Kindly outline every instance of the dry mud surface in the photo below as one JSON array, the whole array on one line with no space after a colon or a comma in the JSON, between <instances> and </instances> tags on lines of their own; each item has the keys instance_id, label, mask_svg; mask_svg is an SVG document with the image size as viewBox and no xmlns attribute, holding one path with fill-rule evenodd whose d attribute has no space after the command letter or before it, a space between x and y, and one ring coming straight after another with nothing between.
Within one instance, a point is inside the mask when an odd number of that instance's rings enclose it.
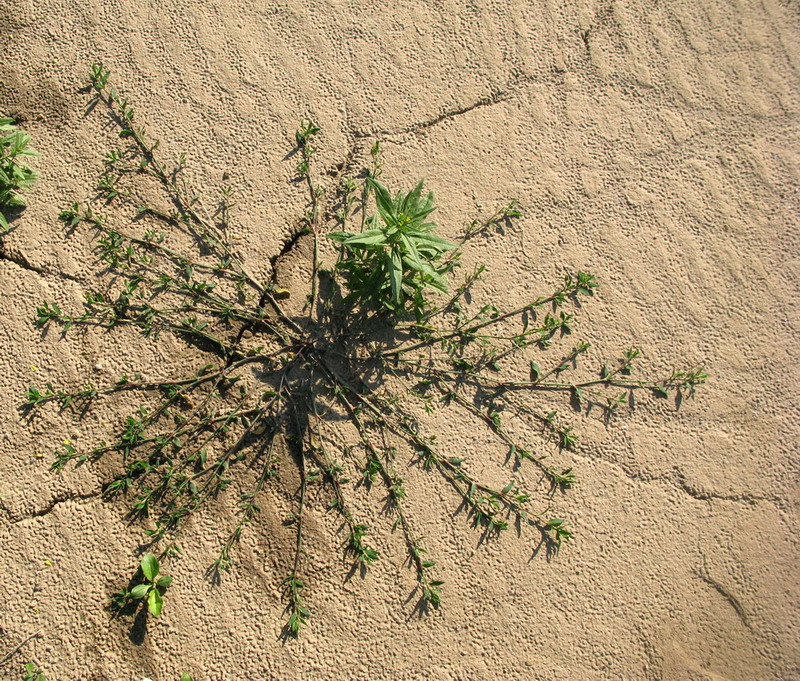
<instances>
[{"instance_id":1,"label":"dry mud surface","mask_svg":"<svg viewBox=\"0 0 800 681\"><path fill-rule=\"evenodd\" d=\"M184 0L24 0L0 5L0 112L21 118L42 155L34 163L42 176L0 252L0 658L30 634L41 633L0 667L1 678L20 679L22 662L36 660L53 680L177 679L183 670L206 679L555 679L784 680L800 678L798 586L798 320L800 172L800 17L794 0L577 1L275 2ZM197 516L187 532L185 557L168 568L175 578L161 618L138 640L127 621L112 621L102 606L131 574L142 527L125 523L125 503L104 503L98 492L109 471L91 466L50 474L50 454L62 437L91 443L126 413L111 406L82 421L48 408L28 423L18 408L29 383L74 384L139 370L162 376L200 360L176 339L153 346L125 333L43 334L33 326L34 309L44 298L77 310L95 271L87 235L64 236L58 210L89 195L111 137L103 111L86 112L85 80L90 63L103 60L169 154L188 153L193 184L213 189L227 171L240 197L235 216L242 249L256 272L266 275L304 210L303 188L290 183L295 161L286 159L299 118L311 117L321 125L321 167L332 167L350 154L361 164L375 139L384 142L386 183L406 187L423 177L438 197L440 233L454 237L467 221L514 197L526 208L525 218L472 244L465 258L489 266L476 298L510 308L555 286L567 271L595 272L601 289L581 310L574 337L592 341L595 362L638 345L648 371L705 363L710 381L680 407L651 399L607 426L594 415L573 417L583 444L559 462L575 467L580 483L553 503L575 530L575 539L552 561L532 556L533 538L509 534L480 546L449 487L422 476L408 507L445 579L444 606L427 619L412 617L413 574L403 567L402 540L378 517L375 536L384 558L363 580L347 576L335 522L320 501L312 511L305 573L313 618L300 641L279 644L288 504L279 494L236 551L237 567L215 587L203 576L233 518L237 499L227 497ZM454 421L444 410L429 418L477 466L502 465L503 453L478 424ZM288 282L308 270L308 249L298 248L284 262Z\"/></svg>"}]
</instances>

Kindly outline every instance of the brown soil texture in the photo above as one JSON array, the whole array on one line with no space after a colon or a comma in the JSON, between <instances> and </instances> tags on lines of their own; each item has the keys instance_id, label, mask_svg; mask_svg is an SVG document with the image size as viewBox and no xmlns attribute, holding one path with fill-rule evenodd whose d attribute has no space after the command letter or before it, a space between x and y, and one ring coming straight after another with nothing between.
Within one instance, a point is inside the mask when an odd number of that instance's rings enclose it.
<instances>
[{"instance_id":1,"label":"brown soil texture","mask_svg":"<svg viewBox=\"0 0 800 681\"><path fill-rule=\"evenodd\" d=\"M576 0L296 1L216 3L205 0L22 0L0 6L0 113L17 117L33 137L40 179L0 250L0 659L28 636L40 633L0 666L1 678L20 679L23 662L33 659L51 680L175 680L188 671L196 681L246 679L549 679L800 680L798 585L798 313L800 273L800 17L795 0ZM265 494L265 511L236 548L234 569L216 586L203 577L235 517L237 495L224 496L194 517L181 539L185 555L165 570L174 577L162 616L143 633L105 610L110 592L127 584L146 522L127 523L125 502L105 502L99 492L110 471L99 464L50 473L51 453L65 437L81 445L109 435L132 405L106 402L84 418L49 407L28 420L18 410L29 384L80 385L138 371L157 379L197 365L202 355L174 338L152 344L129 332L44 333L34 325L34 308L46 299L77 310L97 271L89 234L65 235L58 211L90 196L113 136L106 115L81 92L91 63L104 61L168 156L187 152L191 182L210 193L228 172L237 194L236 238L254 271L266 277L306 206L302 186L291 182L297 159L287 159L300 118L312 118L322 127L319 168L333 168L349 156L364 164L376 139L383 143L386 185L409 188L421 177L437 197L439 233L454 238L466 223L515 197L525 209L525 217L470 243L464 262L488 265L474 300L508 309L554 289L568 271L592 271L601 287L579 310L572 339L591 340L590 366L639 346L645 373L664 374L674 366L706 365L710 380L681 405L643 395L638 408L606 423L595 413L571 415L582 444L556 461L577 471L578 485L552 499L554 513L568 519L576 537L553 559L533 554L536 537L510 532L482 544L446 483L410 468L408 510L444 578L443 607L424 618L413 615L414 573L405 566L402 539L378 513L370 520L381 559L364 577L348 575L337 523L319 494L311 505L304 573L312 618L300 639L281 644L282 584L291 554L289 482ZM421 416L457 454L502 482L504 451L483 425L439 409ZM304 281L310 250L301 243L283 259L285 282ZM541 356L546 364L569 346L569 340ZM364 492L364 508L380 509L380 499Z\"/></svg>"}]
</instances>

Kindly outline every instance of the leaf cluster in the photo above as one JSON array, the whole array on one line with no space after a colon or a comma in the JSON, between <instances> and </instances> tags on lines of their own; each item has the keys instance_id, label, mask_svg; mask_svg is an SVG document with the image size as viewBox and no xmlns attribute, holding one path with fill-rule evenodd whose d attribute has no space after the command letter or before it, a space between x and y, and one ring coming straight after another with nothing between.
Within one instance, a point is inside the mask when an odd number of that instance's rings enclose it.
<instances>
[{"instance_id":1,"label":"leaf cluster","mask_svg":"<svg viewBox=\"0 0 800 681\"><path fill-rule=\"evenodd\" d=\"M47 681L46 677L40 670L36 664L28 662L24 666L24 672L22 678L23 681Z\"/></svg>"},{"instance_id":2,"label":"leaf cluster","mask_svg":"<svg viewBox=\"0 0 800 681\"><path fill-rule=\"evenodd\" d=\"M147 553L141 558L140 567L142 581L131 588L116 593L113 602L115 609L120 610L131 601L141 601L146 603L149 613L154 617L159 617L163 608L163 593L172 583L172 577L160 574L160 567L158 558L151 553Z\"/></svg>"},{"instance_id":3,"label":"leaf cluster","mask_svg":"<svg viewBox=\"0 0 800 681\"><path fill-rule=\"evenodd\" d=\"M0 234L8 230L9 226L7 215L8 209L22 207L26 205L25 199L20 192L29 189L37 178L37 174L24 162L23 157L38 156L37 152L29 148L30 136L24 131L17 128L13 118L0 118Z\"/></svg>"},{"instance_id":4,"label":"leaf cluster","mask_svg":"<svg viewBox=\"0 0 800 681\"><path fill-rule=\"evenodd\" d=\"M408 193L399 192L393 197L384 185L372 176L366 181L375 198L377 212L367 219L368 230L360 232L331 232L328 237L345 247L336 268L344 275L345 285L349 292L344 304L371 304L380 310L396 313L411 310L420 319L425 309L424 291L430 288L447 293L446 273L452 269L452 262L441 263L444 253L458 248L457 244L437 236L434 232L436 224L427 218L435 209L433 193L423 194L423 181Z\"/></svg>"}]
</instances>

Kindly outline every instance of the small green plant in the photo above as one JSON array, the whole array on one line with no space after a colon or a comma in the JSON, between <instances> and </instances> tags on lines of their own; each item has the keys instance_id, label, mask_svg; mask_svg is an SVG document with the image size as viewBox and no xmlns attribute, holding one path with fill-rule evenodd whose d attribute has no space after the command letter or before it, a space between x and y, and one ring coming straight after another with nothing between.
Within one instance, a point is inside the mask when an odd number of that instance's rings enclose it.
<instances>
[{"instance_id":1,"label":"small green plant","mask_svg":"<svg viewBox=\"0 0 800 681\"><path fill-rule=\"evenodd\" d=\"M163 594L173 581L172 577L160 574L160 567L158 558L150 552L142 557L139 569L144 581L134 586L129 590L125 589L116 593L112 599L112 605L118 611L123 609L128 603L138 601L145 602L149 613L156 618L160 616L163 606Z\"/></svg>"},{"instance_id":2,"label":"small green plant","mask_svg":"<svg viewBox=\"0 0 800 681\"><path fill-rule=\"evenodd\" d=\"M392 196L381 181L382 159L378 141L369 150L371 165L351 177L347 161L336 179L316 169L318 125L305 120L294 137L297 177L309 191L294 239L310 238L313 247L307 296L279 288L275 276L254 275L228 235L232 192L228 186L211 208L184 180L185 157L167 162L123 95L109 84L109 71L99 64L91 70L91 90L116 123L125 146L108 152L95 201L72 204L59 215L70 233L83 226L96 236L96 252L108 275L97 277L102 290L86 291L82 311L47 301L37 308L35 322L43 329L130 327L154 342L169 333L203 353L199 368L175 377L168 367L153 372L161 377L150 381L131 371L104 385L29 386L23 407L28 410L56 407L82 415L97 401L124 393L138 397L136 406L104 440L87 444L59 438L52 469L113 457L116 473L104 484L105 497L129 497L132 515L147 522L145 533L164 561L179 551L177 540L194 511L241 480L238 519L208 572L215 579L230 567L239 538L261 511L267 485L280 484L283 468L292 467L300 483L282 491L295 504L284 524L292 534L276 578L286 603L285 637L295 637L308 622L306 562L315 558L304 537L309 503L318 500L341 520L343 553L363 575L384 553L361 513L351 500L357 486L377 489L379 512L391 517L413 575L420 613L441 605L446 587L416 525L412 502L415 490L404 472L413 466L436 477L484 541L510 529L532 531L552 557L573 535L555 494L578 485L572 453L582 446L574 427L541 396L561 395L575 413L598 411L610 420L633 406L634 392L648 392L656 398L689 396L707 378L703 368L675 369L665 377L637 377L640 350L631 347L612 360L592 356L591 344L581 341L554 357L548 353L577 330L576 314L598 288L594 275L580 271L565 276L548 295L531 296L512 309L472 302L471 289L486 269L480 264L449 292L446 279L460 264L460 252L472 239L523 215L515 200L483 219L472 220L452 242L435 235L433 195L423 195L423 184ZM449 408L483 428L495 446L470 457L448 450L419 418L421 409L428 413ZM113 604L119 611L143 601L154 616L160 614L169 578L160 575L158 559L148 553L130 586L114 594ZM339 258L329 277L321 277L319 240L327 235L340 246ZM492 464L491 453L502 483L493 485L476 472ZM287 295L306 304L290 312L282 306ZM377 387L365 384L364 375L379 377Z\"/></svg>"},{"instance_id":3,"label":"small green plant","mask_svg":"<svg viewBox=\"0 0 800 681\"><path fill-rule=\"evenodd\" d=\"M399 313L411 308L417 319L421 319L426 308L425 289L432 288L447 293L447 284L445 274L453 268L453 260L441 262L445 252L459 248L456 244L434 234L435 223L426 219L435 209L433 194L422 195L423 181L405 195L399 191L393 199L385 186L372 177L368 177L367 186L374 194L378 212L367 219L368 230L359 232L333 232L327 236L345 247L336 268L345 275L345 285L350 292L343 304L372 303L381 310Z\"/></svg>"},{"instance_id":4,"label":"small green plant","mask_svg":"<svg viewBox=\"0 0 800 681\"><path fill-rule=\"evenodd\" d=\"M572 532L566 528L564 519L554 518L545 523L547 530L552 531L554 535L554 537L557 547L561 546L562 542L569 541L572 537Z\"/></svg>"},{"instance_id":5,"label":"small green plant","mask_svg":"<svg viewBox=\"0 0 800 681\"><path fill-rule=\"evenodd\" d=\"M22 677L23 681L47 681L45 676L38 667L38 666L32 663L26 663L24 666L24 672Z\"/></svg>"},{"instance_id":6,"label":"small green plant","mask_svg":"<svg viewBox=\"0 0 800 681\"><path fill-rule=\"evenodd\" d=\"M13 118L0 118L0 236L10 228L7 217L9 209L26 206L26 201L20 192L29 189L37 178L36 173L23 161L23 157L38 156L37 152L28 147L30 136L25 132L17 128Z\"/></svg>"}]
</instances>

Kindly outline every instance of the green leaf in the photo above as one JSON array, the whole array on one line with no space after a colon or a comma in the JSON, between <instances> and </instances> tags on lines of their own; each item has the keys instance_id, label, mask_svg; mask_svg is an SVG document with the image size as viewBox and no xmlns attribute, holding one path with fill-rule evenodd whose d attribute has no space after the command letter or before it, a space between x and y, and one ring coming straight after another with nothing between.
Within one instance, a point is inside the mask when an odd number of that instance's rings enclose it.
<instances>
[{"instance_id":1,"label":"green leaf","mask_svg":"<svg viewBox=\"0 0 800 681\"><path fill-rule=\"evenodd\" d=\"M331 239L339 243L343 243L348 237L353 234L349 232L330 232L327 236Z\"/></svg>"},{"instance_id":2,"label":"green leaf","mask_svg":"<svg viewBox=\"0 0 800 681\"><path fill-rule=\"evenodd\" d=\"M436 274L430 264L421 258L412 240L404 234L401 234L401 241L405 248L404 259L412 268L420 272L435 276Z\"/></svg>"},{"instance_id":3,"label":"green leaf","mask_svg":"<svg viewBox=\"0 0 800 681\"><path fill-rule=\"evenodd\" d=\"M362 245L375 245L384 244L386 241L386 236L382 230L369 230L364 232L350 235L344 240L341 242L350 247Z\"/></svg>"},{"instance_id":4,"label":"green leaf","mask_svg":"<svg viewBox=\"0 0 800 681\"><path fill-rule=\"evenodd\" d=\"M162 611L163 605L163 599L160 593L156 588L150 592L148 599L148 610L153 617L158 617Z\"/></svg>"},{"instance_id":5,"label":"green leaf","mask_svg":"<svg viewBox=\"0 0 800 681\"><path fill-rule=\"evenodd\" d=\"M426 244L437 247L437 250L443 251L452 250L458 248L458 244L455 243L427 232L418 232L414 234L414 239L419 242L419 241L426 242Z\"/></svg>"},{"instance_id":6,"label":"green leaf","mask_svg":"<svg viewBox=\"0 0 800 681\"><path fill-rule=\"evenodd\" d=\"M378 209L382 217L387 224L396 221L395 208L390 195L385 186L378 181L371 177L367 177L367 182L369 186L374 192Z\"/></svg>"},{"instance_id":7,"label":"green leaf","mask_svg":"<svg viewBox=\"0 0 800 681\"><path fill-rule=\"evenodd\" d=\"M173 581L173 577L165 575L159 575L156 581L156 584L158 587L165 588L169 587Z\"/></svg>"},{"instance_id":8,"label":"green leaf","mask_svg":"<svg viewBox=\"0 0 800 681\"><path fill-rule=\"evenodd\" d=\"M531 373L531 382L538 382L541 378L542 373L540 367L538 363L532 360L530 363Z\"/></svg>"},{"instance_id":9,"label":"green leaf","mask_svg":"<svg viewBox=\"0 0 800 681\"><path fill-rule=\"evenodd\" d=\"M448 290L447 281L445 277L437 273L424 274L425 285L434 288L446 294Z\"/></svg>"},{"instance_id":10,"label":"green leaf","mask_svg":"<svg viewBox=\"0 0 800 681\"><path fill-rule=\"evenodd\" d=\"M193 677L189 674L187 673L183 673L181 677L180 681L193 681Z\"/></svg>"},{"instance_id":11,"label":"green leaf","mask_svg":"<svg viewBox=\"0 0 800 681\"><path fill-rule=\"evenodd\" d=\"M150 584L139 584L132 588L130 594L132 598L138 600L146 598L150 589Z\"/></svg>"},{"instance_id":12,"label":"green leaf","mask_svg":"<svg viewBox=\"0 0 800 681\"><path fill-rule=\"evenodd\" d=\"M159 572L159 565L158 560L152 553L148 553L141 559L141 568L143 573L148 580L154 582Z\"/></svg>"},{"instance_id":13,"label":"green leaf","mask_svg":"<svg viewBox=\"0 0 800 681\"><path fill-rule=\"evenodd\" d=\"M404 213L408 213L410 207L416 207L420 197L424 182L422 179L414 189L405 196L399 204L399 210Z\"/></svg>"},{"instance_id":14,"label":"green leaf","mask_svg":"<svg viewBox=\"0 0 800 681\"><path fill-rule=\"evenodd\" d=\"M402 260L399 252L396 248L391 251L389 267L390 267L390 277L392 300L395 305L399 306L402 301Z\"/></svg>"}]
</instances>

